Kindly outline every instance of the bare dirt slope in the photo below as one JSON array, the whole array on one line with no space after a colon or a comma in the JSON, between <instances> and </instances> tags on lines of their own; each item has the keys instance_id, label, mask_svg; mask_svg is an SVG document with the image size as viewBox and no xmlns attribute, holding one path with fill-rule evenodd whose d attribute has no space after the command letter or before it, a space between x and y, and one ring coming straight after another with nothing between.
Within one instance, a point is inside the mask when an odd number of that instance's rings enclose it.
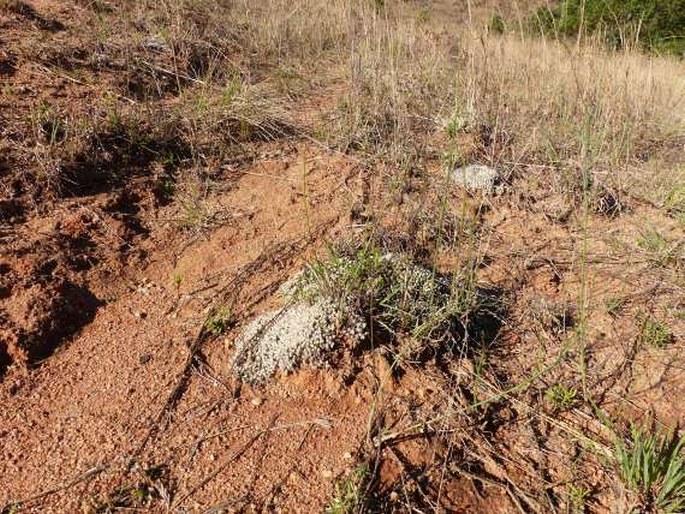
<instances>
[{"instance_id":1,"label":"bare dirt slope","mask_svg":"<svg viewBox=\"0 0 685 514\"><path fill-rule=\"evenodd\" d=\"M228 457L227 449L235 446L235 451L258 430L267 429L270 451L281 457L266 465L268 470L277 463L285 472L304 432L314 431L317 450L308 448L304 453L314 456L306 468L298 457L298 469L305 477L329 470L329 479L341 471L343 453L352 454L364 428L360 424L351 434L346 420L361 416L359 402L348 399L349 406L331 411L332 402L312 377L303 380L303 390L281 391L264 406L253 403L260 393L243 394L239 403L230 400L232 393L223 383L229 362L225 340L215 341L212 350L217 354L211 362L221 374L215 379L210 368L195 362L186 370L190 347L194 346L203 323L207 292L234 287L245 301L258 296L261 289L280 282L295 262L322 243L339 224L340 210L333 200L335 191L345 187L346 172L335 159L325 155L310 157L312 206L317 206L311 229L318 239L309 236L297 185L299 174L297 165L285 170L282 161L263 162L236 181L235 192L217 199L228 220L208 238L168 244L164 229L151 234L145 245L158 250L145 266L126 268L123 287L107 287L110 298L99 307L93 321L33 372L10 371L3 382L3 476L7 478L3 501L29 497L63 484L84 472L93 474L79 486L42 503L39 510L72 511L89 500L88 490L115 490L122 472L133 462L158 457L166 468L174 460L173 476L185 492ZM166 423L172 407L165 404L183 377L191 379L179 404L172 409L180 413L178 427L150 435L151 428ZM213 447L211 434L229 426L236 430L228 446ZM310 504L319 504L329 491L310 489ZM236 484L234 493L250 493L246 476L235 473L244 484ZM246 466L255 466L263 450L245 456ZM177 287L171 278L176 274L184 278ZM306 406L301 398L322 398ZM197 460L205 462L200 468L191 464ZM209 436L207 444L198 441Z\"/></svg>"},{"instance_id":2,"label":"bare dirt slope","mask_svg":"<svg viewBox=\"0 0 685 514\"><path fill-rule=\"evenodd\" d=\"M257 14L241 3L34 1L0 1L0 509L0 514L23 512L618 512L655 509L653 492L636 490L622 476L615 446L628 439L630 422L662 430L682 425L685 239L683 229L684 142L678 119L677 79L666 78L683 63L635 55L606 55L595 48L576 54L546 41L539 59L528 56L525 42L476 32L494 7L515 18L519 11L499 3L418 2L383 7L383 2L327 4L304 2L294 12L287 2L256 3ZM233 371L234 342L254 318L280 305L279 286L303 269L353 245L372 245L379 255L402 254L435 275L453 277L453 294L464 307L448 327L460 343L444 349L435 333L425 337L374 327L359 347L340 346L325 366L307 366L258 386L239 382ZM472 161L498 170L500 195L461 188L445 173ZM617 87L599 70L608 63L629 75L648 61L651 96L628 81ZM453 35L453 26L465 26L472 17L462 40ZM467 91L447 98L445 83ZM668 127L654 121L670 111ZM531 83L556 71L537 89Z\"/></svg>"}]
</instances>

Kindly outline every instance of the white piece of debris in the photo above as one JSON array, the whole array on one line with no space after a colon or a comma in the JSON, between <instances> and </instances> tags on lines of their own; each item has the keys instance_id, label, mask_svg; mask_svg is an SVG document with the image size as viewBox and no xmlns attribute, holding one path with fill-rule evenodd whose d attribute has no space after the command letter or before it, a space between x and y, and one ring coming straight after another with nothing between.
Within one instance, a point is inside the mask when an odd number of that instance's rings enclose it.
<instances>
[{"instance_id":1,"label":"white piece of debris","mask_svg":"<svg viewBox=\"0 0 685 514\"><path fill-rule=\"evenodd\" d=\"M482 192L489 195L496 195L501 194L504 190L504 185L501 176L497 170L488 166L482 165L470 165L457 168L452 172L452 179L455 184L464 188L471 192Z\"/></svg>"}]
</instances>

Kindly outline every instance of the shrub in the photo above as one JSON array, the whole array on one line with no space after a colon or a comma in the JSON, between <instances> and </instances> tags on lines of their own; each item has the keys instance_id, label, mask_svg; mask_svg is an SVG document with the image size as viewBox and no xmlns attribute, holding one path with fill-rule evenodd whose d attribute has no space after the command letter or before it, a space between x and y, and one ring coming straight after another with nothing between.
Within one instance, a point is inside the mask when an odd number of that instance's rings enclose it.
<instances>
[{"instance_id":1,"label":"shrub","mask_svg":"<svg viewBox=\"0 0 685 514\"><path fill-rule=\"evenodd\" d=\"M659 52L666 52L681 55L685 54L685 0L565 0L554 7L543 6L537 10L532 21L533 26L537 31L564 36L574 36L581 32L585 34L600 34L611 47L618 48L629 46L635 41L648 50Z\"/></svg>"},{"instance_id":2,"label":"shrub","mask_svg":"<svg viewBox=\"0 0 685 514\"><path fill-rule=\"evenodd\" d=\"M278 371L292 372L302 363L317 365L328 363L333 350L343 347L354 349L375 334L382 335L386 341L399 347L398 355L419 360L450 351L459 334L465 335L469 317L484 300L478 292L466 283L454 288L450 279L416 264L407 255L382 251L376 247L363 247L332 254L328 259L314 262L282 285L281 293L287 303L284 307L256 318L235 341L236 352L233 362L233 371L242 381L260 384ZM475 336L479 328L474 326L474 333L468 335Z\"/></svg>"}]
</instances>

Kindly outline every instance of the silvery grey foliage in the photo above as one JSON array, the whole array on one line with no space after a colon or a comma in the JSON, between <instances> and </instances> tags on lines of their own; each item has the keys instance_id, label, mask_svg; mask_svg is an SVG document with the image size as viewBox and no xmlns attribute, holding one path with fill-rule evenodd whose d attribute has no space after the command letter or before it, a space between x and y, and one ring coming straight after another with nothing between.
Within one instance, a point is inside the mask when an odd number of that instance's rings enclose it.
<instances>
[{"instance_id":1,"label":"silvery grey foliage","mask_svg":"<svg viewBox=\"0 0 685 514\"><path fill-rule=\"evenodd\" d=\"M471 192L482 192L489 195L496 194L501 194L504 190L504 185L501 177L498 171L493 168L482 165L470 165L457 168L452 172L452 179L454 183L466 189Z\"/></svg>"},{"instance_id":2,"label":"silvery grey foliage","mask_svg":"<svg viewBox=\"0 0 685 514\"><path fill-rule=\"evenodd\" d=\"M311 304L299 302L278 310L271 311L255 319L235 342L236 352L233 363L235 374L242 380L248 383L261 383L278 371L291 372L303 363L319 365L325 362L327 353L341 340L359 342L365 337L366 325L362 318L349 313L343 314L338 306L327 300L322 299Z\"/></svg>"}]
</instances>

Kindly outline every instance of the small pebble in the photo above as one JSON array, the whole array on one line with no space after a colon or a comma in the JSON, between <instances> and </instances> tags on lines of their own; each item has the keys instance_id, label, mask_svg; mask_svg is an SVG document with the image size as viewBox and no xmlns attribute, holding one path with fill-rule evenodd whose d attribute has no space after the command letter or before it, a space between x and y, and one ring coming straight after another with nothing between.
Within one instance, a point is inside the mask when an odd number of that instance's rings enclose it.
<instances>
[{"instance_id":1,"label":"small pebble","mask_svg":"<svg viewBox=\"0 0 685 514\"><path fill-rule=\"evenodd\" d=\"M261 406L264 402L263 398L257 397L251 400L252 405L256 407Z\"/></svg>"}]
</instances>

